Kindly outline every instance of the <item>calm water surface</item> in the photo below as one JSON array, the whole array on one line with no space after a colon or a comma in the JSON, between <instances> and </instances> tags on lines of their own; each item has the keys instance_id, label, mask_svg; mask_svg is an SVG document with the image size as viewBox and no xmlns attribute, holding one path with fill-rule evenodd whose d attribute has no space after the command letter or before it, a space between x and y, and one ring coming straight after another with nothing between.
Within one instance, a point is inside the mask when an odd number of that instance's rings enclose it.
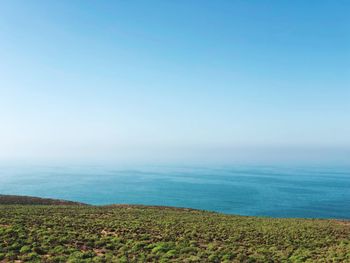
<instances>
[{"instance_id":1,"label":"calm water surface","mask_svg":"<svg viewBox=\"0 0 350 263\"><path fill-rule=\"evenodd\" d=\"M0 166L0 193L38 196L72 200L94 204L107 204L116 203L161 205L187 207L209 210L233 214L284 217L344 218L350 220L350 168L288 167L231 166L202 168L196 167L139 167L131 169L126 169L97 166L67 167L30 166L24 167Z\"/></svg>"}]
</instances>

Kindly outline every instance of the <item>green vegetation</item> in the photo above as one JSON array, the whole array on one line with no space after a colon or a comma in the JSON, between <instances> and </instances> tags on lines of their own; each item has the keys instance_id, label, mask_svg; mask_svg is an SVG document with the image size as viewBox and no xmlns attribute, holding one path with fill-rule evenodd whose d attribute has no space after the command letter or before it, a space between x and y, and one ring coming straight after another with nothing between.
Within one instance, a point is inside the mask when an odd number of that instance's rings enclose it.
<instances>
[{"instance_id":1,"label":"green vegetation","mask_svg":"<svg viewBox=\"0 0 350 263\"><path fill-rule=\"evenodd\" d=\"M86 205L86 204L70 201L54 199L27 196L9 195L1 195L0 193L0 204L5 204L5 205L9 204L30 205L34 205L32 204L39 205Z\"/></svg>"},{"instance_id":2,"label":"green vegetation","mask_svg":"<svg viewBox=\"0 0 350 263\"><path fill-rule=\"evenodd\" d=\"M51 262L350 262L350 223L345 221L327 220L281 219L235 216L195 210L161 207L131 206L127 205L98 207L94 206L16 205L0 205L0 262Z\"/></svg>"}]
</instances>

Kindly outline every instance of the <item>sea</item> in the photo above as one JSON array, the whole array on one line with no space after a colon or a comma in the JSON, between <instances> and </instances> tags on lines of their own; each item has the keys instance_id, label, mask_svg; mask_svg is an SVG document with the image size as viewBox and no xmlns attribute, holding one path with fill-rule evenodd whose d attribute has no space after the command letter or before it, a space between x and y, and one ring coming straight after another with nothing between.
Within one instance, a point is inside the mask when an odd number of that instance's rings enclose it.
<instances>
[{"instance_id":1,"label":"sea","mask_svg":"<svg viewBox=\"0 0 350 263\"><path fill-rule=\"evenodd\" d=\"M236 165L214 166L185 166L163 165L123 167L96 165L84 165L80 166L68 165L33 165L21 166L1 165L0 170L0 194L24 195L71 200L96 205L119 204L138 204L182 207L213 211L223 213L250 216L277 217L310 218L327 218L350 219L350 167L289 166Z\"/></svg>"}]
</instances>

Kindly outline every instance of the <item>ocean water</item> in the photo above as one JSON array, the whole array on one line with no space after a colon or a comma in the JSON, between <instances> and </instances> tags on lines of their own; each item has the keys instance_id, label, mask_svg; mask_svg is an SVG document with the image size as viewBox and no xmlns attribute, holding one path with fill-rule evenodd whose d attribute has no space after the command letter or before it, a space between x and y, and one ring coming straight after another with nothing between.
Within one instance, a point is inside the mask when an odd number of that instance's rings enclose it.
<instances>
[{"instance_id":1,"label":"ocean water","mask_svg":"<svg viewBox=\"0 0 350 263\"><path fill-rule=\"evenodd\" d=\"M71 200L100 205L116 203L121 204L139 204L187 207L215 211L231 214L280 217L335 218L350 219L350 167L293 167L271 166L229 166L207 167L154 166L126 168L99 166L0 166L0 194L8 194L27 195Z\"/></svg>"}]
</instances>

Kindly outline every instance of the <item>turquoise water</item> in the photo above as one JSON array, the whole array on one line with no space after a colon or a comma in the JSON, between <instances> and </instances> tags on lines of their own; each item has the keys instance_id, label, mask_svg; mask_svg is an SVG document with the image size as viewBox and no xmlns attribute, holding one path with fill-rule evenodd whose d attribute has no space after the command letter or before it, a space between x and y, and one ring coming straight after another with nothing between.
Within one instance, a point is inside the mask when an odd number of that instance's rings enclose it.
<instances>
[{"instance_id":1,"label":"turquoise water","mask_svg":"<svg viewBox=\"0 0 350 263\"><path fill-rule=\"evenodd\" d=\"M158 166L138 167L133 169L98 166L65 166L53 167L45 166L9 167L1 166L0 171L0 194L10 194L27 195L65 199L95 204L107 204L116 203L162 205L197 208L233 214L281 217L338 218L350 219L350 168L329 167L325 168L307 167L240 166L210 167L180 167Z\"/></svg>"}]
</instances>

